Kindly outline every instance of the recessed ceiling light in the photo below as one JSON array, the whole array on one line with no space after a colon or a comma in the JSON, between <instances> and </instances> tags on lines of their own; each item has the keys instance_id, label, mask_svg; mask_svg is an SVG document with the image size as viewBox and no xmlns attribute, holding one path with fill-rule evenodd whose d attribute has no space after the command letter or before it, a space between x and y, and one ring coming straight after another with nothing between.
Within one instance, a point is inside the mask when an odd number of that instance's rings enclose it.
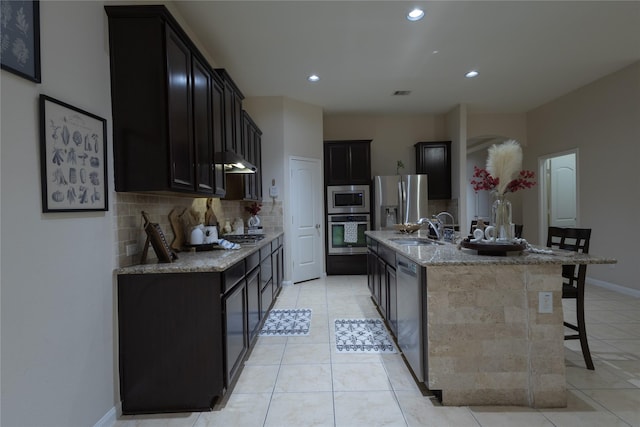
<instances>
[{"instance_id":1,"label":"recessed ceiling light","mask_svg":"<svg viewBox=\"0 0 640 427\"><path fill-rule=\"evenodd\" d=\"M307 79L311 82L317 82L321 79L320 78L318 75L314 74L310 75L309 75Z\"/></svg>"},{"instance_id":2,"label":"recessed ceiling light","mask_svg":"<svg viewBox=\"0 0 640 427\"><path fill-rule=\"evenodd\" d=\"M419 8L415 8L407 14L406 18L410 21L417 21L423 18L425 14L423 10Z\"/></svg>"},{"instance_id":3,"label":"recessed ceiling light","mask_svg":"<svg viewBox=\"0 0 640 427\"><path fill-rule=\"evenodd\" d=\"M475 70L471 70L465 74L465 77L469 78L473 78L479 75L479 72Z\"/></svg>"},{"instance_id":4,"label":"recessed ceiling light","mask_svg":"<svg viewBox=\"0 0 640 427\"><path fill-rule=\"evenodd\" d=\"M439 52L439 50L434 50L433 49L432 54L438 54Z\"/></svg>"}]
</instances>

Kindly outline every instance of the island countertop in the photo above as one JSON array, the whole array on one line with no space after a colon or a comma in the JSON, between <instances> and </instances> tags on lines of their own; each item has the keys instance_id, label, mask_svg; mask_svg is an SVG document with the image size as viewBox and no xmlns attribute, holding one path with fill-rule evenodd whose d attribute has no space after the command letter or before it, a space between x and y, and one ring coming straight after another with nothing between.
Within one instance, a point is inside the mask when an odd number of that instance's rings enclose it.
<instances>
[{"instance_id":1,"label":"island countertop","mask_svg":"<svg viewBox=\"0 0 640 427\"><path fill-rule=\"evenodd\" d=\"M174 273L213 272L220 272L227 269L239 261L266 246L271 244L272 241L283 235L283 232L272 232L264 234L264 238L254 244L241 244L241 249L224 250L226 249L217 249L192 253L190 252L182 252L178 253L178 259L170 263L161 263L155 262L147 264L142 264L120 268L115 270L115 274L141 274Z\"/></svg>"},{"instance_id":2,"label":"island countertop","mask_svg":"<svg viewBox=\"0 0 640 427\"><path fill-rule=\"evenodd\" d=\"M572 264L615 264L617 260L590 254L582 254L570 251L554 249L552 254L536 253L526 250L516 255L498 256L478 255L475 251L462 248L455 244L440 241L444 244L422 245L404 245L396 243L393 239L404 238L410 239L415 237L428 238L428 232L422 230L412 234L404 234L394 231L366 231L366 235L371 238L422 266L435 266L458 265L462 266L485 265L538 265L547 264L551 265ZM534 246L535 248L548 250L550 248Z\"/></svg>"}]
</instances>

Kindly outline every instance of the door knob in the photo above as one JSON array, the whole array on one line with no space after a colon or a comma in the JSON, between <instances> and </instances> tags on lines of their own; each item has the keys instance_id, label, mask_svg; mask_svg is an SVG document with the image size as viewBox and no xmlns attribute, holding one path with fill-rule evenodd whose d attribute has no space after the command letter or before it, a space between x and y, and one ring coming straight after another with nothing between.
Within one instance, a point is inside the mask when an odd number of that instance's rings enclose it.
<instances>
[{"instance_id":1,"label":"door knob","mask_svg":"<svg viewBox=\"0 0 640 427\"><path fill-rule=\"evenodd\" d=\"M320 229L320 224L316 224L315 227L316 229Z\"/></svg>"}]
</instances>

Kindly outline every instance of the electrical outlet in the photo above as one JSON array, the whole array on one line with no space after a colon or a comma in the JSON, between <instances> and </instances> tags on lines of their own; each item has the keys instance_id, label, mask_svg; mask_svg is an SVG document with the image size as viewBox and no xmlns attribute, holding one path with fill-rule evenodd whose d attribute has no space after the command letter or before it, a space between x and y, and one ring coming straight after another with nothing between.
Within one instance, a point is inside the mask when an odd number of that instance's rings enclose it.
<instances>
[{"instance_id":1,"label":"electrical outlet","mask_svg":"<svg viewBox=\"0 0 640 427\"><path fill-rule=\"evenodd\" d=\"M553 313L553 299L552 292L539 292L539 304L538 313Z\"/></svg>"},{"instance_id":2,"label":"electrical outlet","mask_svg":"<svg viewBox=\"0 0 640 427\"><path fill-rule=\"evenodd\" d=\"M136 244L128 244L130 245L126 245L125 250L126 256L131 256L136 254L139 252L138 249L138 245Z\"/></svg>"}]
</instances>

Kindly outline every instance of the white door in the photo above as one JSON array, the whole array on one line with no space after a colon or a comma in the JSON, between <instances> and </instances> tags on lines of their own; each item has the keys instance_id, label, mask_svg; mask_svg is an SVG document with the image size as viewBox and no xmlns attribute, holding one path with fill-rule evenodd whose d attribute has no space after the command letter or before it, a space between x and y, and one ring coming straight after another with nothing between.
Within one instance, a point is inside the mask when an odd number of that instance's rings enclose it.
<instances>
[{"instance_id":1,"label":"white door","mask_svg":"<svg viewBox=\"0 0 640 427\"><path fill-rule=\"evenodd\" d=\"M578 196L578 172L577 168L578 150L572 150L548 155L539 158L540 219L539 224L539 242L545 245L547 238L547 231L549 226L568 227L579 227Z\"/></svg>"},{"instance_id":2,"label":"white door","mask_svg":"<svg viewBox=\"0 0 640 427\"><path fill-rule=\"evenodd\" d=\"M565 155L556 157L549 159L550 184L549 189L549 225L560 227L575 227L577 218L576 195L576 170L575 153Z\"/></svg>"},{"instance_id":3,"label":"white door","mask_svg":"<svg viewBox=\"0 0 640 427\"><path fill-rule=\"evenodd\" d=\"M293 238L291 255L293 268L292 275L292 281L296 283L321 277L323 264L322 245L322 216L323 206L321 188L321 173L320 160L316 159L290 158L291 204Z\"/></svg>"}]
</instances>

